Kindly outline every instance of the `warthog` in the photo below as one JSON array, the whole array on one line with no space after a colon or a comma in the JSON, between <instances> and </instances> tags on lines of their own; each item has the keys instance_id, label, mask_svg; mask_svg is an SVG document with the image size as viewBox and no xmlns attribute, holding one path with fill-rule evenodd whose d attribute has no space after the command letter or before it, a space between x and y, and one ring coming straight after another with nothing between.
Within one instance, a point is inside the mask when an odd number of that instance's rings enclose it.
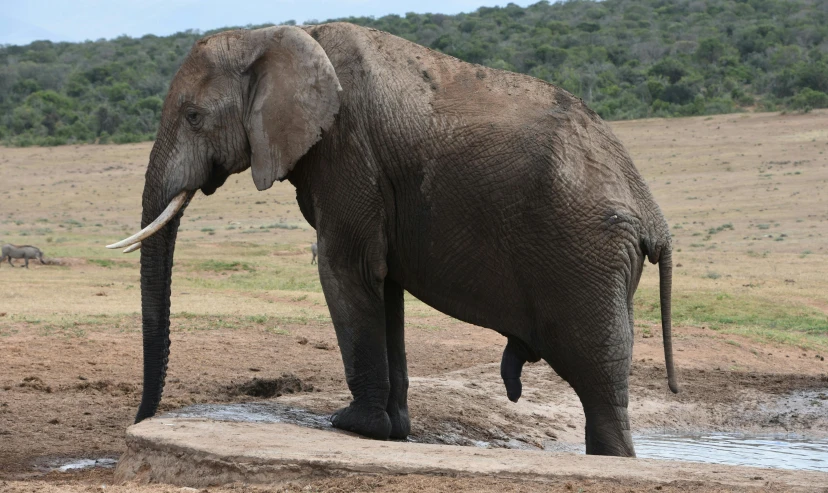
<instances>
[{"instance_id":1,"label":"warthog","mask_svg":"<svg viewBox=\"0 0 828 493\"><path fill-rule=\"evenodd\" d=\"M42 251L36 247L28 245L19 246L7 244L2 247L2 254L0 257L0 264L7 259L9 264L14 267L12 259L25 259L25 267L28 269L29 259L38 259L43 264L45 264Z\"/></svg>"}]
</instances>

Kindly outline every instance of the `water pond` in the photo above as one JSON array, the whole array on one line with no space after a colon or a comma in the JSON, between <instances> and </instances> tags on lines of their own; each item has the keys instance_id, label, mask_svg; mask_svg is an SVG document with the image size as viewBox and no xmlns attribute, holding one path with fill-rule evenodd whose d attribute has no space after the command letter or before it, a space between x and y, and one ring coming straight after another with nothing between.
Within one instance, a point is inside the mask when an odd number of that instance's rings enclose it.
<instances>
[{"instance_id":1,"label":"water pond","mask_svg":"<svg viewBox=\"0 0 828 493\"><path fill-rule=\"evenodd\" d=\"M807 438L801 435L749 435L733 433L711 433L694 435L674 435L668 434L635 436L634 441L637 455L641 458L668 459L722 464L828 472L828 439Z\"/></svg>"}]
</instances>

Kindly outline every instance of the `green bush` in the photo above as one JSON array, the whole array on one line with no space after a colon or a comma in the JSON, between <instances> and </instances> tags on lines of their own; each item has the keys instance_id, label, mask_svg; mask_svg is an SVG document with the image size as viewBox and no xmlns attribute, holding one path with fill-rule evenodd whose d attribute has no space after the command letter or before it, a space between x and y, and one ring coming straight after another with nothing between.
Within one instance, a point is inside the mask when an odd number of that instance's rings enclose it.
<instances>
[{"instance_id":1,"label":"green bush","mask_svg":"<svg viewBox=\"0 0 828 493\"><path fill-rule=\"evenodd\" d=\"M794 109L805 111L828 106L828 49L828 14L821 3L810 0L717 0L669 2L664 0L586 0L555 2L542 0L524 8L511 4L456 15L414 14L338 19L388 32L470 62L533 75L579 95L604 118L615 119L696 115L738 111L745 106L767 110ZM6 145L25 146L82 142L125 143L154 139L169 82L196 40L208 33L186 31L167 36L119 37L115 39L70 43L40 41L23 46L0 46L0 142Z\"/></svg>"},{"instance_id":2,"label":"green bush","mask_svg":"<svg viewBox=\"0 0 828 493\"><path fill-rule=\"evenodd\" d=\"M793 97L790 104L792 108L804 111L810 111L811 109L824 108L828 108L828 94L808 88L805 88Z\"/></svg>"}]
</instances>

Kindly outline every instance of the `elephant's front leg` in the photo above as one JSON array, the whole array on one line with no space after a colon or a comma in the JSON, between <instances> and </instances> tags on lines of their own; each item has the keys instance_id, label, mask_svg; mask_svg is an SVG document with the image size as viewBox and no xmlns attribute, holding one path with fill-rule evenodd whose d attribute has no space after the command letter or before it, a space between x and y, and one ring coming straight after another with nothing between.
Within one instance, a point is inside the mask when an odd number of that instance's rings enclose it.
<instances>
[{"instance_id":1,"label":"elephant's front leg","mask_svg":"<svg viewBox=\"0 0 828 493\"><path fill-rule=\"evenodd\" d=\"M387 277L384 283L384 288L386 327L386 339L389 369L390 393L386 409L392 425L390 438L403 439L407 437L410 432L410 421L407 402L407 395L409 384L407 370L404 336L404 292L401 286Z\"/></svg>"},{"instance_id":2,"label":"elephant's front leg","mask_svg":"<svg viewBox=\"0 0 828 493\"><path fill-rule=\"evenodd\" d=\"M353 397L351 405L335 412L331 418L332 426L375 439L387 439L391 436L392 424L387 411L391 387L389 376L385 315L384 284L385 265L383 261L352 260L353 266L332 265L330 254L319 255L320 277L335 329L345 369L346 380Z\"/></svg>"}]
</instances>

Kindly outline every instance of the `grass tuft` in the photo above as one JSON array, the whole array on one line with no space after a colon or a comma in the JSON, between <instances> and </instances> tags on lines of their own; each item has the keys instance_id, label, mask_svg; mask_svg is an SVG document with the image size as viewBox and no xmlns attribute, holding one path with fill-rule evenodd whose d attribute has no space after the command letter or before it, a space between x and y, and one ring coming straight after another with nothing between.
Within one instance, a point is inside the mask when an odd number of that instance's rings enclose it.
<instances>
[{"instance_id":1,"label":"grass tuft","mask_svg":"<svg viewBox=\"0 0 828 493\"><path fill-rule=\"evenodd\" d=\"M738 334L759 335L764 339L778 342L795 340L802 344L812 345L816 344L828 348L828 315L806 305L753 295L748 295L720 292L696 291L674 292L672 299L672 316L674 325L704 325L714 329ZM657 289L639 289L635 298L636 318L655 323L660 322L660 307Z\"/></svg>"},{"instance_id":2,"label":"grass tuft","mask_svg":"<svg viewBox=\"0 0 828 493\"><path fill-rule=\"evenodd\" d=\"M235 272L241 271L254 272L256 269L249 264L245 262L234 261L230 262L215 260L207 260L197 264L196 270L218 272L226 272L230 271Z\"/></svg>"}]
</instances>

